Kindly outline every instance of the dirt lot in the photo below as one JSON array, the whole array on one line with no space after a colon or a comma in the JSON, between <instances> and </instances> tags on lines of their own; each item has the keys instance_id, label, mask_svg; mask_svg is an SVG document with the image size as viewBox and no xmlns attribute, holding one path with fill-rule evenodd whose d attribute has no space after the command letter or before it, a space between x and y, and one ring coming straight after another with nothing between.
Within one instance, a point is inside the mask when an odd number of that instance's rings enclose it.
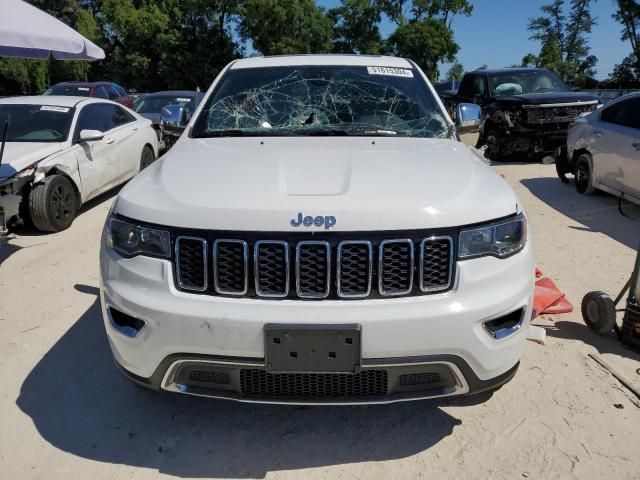
<instances>
[{"instance_id":1,"label":"dirt lot","mask_svg":"<svg viewBox=\"0 0 640 480\"><path fill-rule=\"evenodd\" d=\"M640 356L621 347L614 338L595 337L582 323L579 312L536 320L547 329L547 345L528 343L520 370L514 380L490 397L369 407L324 408L253 406L144 392L123 380L112 364L103 328L97 314L99 235L113 196L102 198L85 208L70 230L51 236L25 232L11 239L0 255L0 479L141 479L161 476L248 478L452 478L580 478L640 478L640 403L586 354L597 353L640 388ZM562 287L577 307L585 291L600 289L617 293L629 276L640 235L640 223L619 215L616 200L603 194L585 198L555 178L553 166L508 164L496 167L517 191L528 211L535 238L539 267ZM625 212L640 219L640 208L627 206Z\"/></svg>"}]
</instances>

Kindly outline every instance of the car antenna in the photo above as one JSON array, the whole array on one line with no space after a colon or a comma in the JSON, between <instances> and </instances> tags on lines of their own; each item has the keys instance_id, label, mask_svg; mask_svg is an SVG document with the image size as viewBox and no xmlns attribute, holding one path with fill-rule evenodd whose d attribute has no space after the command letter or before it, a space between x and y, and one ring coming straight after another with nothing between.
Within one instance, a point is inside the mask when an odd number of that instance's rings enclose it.
<instances>
[{"instance_id":1,"label":"car antenna","mask_svg":"<svg viewBox=\"0 0 640 480\"><path fill-rule=\"evenodd\" d=\"M2 138L0 142L0 166L2 163L6 140L8 133L9 124L9 120L6 120L4 126L3 132L2 134Z\"/></svg>"}]
</instances>

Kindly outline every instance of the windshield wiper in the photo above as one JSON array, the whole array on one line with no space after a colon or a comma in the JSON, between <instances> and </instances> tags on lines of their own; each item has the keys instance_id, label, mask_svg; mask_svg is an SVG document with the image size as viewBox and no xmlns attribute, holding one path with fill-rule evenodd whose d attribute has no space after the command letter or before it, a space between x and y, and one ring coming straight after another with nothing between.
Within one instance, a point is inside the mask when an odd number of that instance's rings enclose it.
<instances>
[{"instance_id":1,"label":"windshield wiper","mask_svg":"<svg viewBox=\"0 0 640 480\"><path fill-rule=\"evenodd\" d=\"M312 136L348 136L350 135L349 131L343 129L327 128L316 128L312 129L305 128L301 129L291 130L289 132L301 135Z\"/></svg>"}]
</instances>

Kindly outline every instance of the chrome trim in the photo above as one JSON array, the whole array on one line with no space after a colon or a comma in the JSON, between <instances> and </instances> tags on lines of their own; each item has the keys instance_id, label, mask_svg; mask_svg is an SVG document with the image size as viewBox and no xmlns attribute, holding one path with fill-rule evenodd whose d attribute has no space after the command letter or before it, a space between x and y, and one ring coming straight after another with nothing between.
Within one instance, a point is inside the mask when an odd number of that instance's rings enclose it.
<instances>
[{"instance_id":1,"label":"chrome trim","mask_svg":"<svg viewBox=\"0 0 640 480\"><path fill-rule=\"evenodd\" d=\"M215 239L212 252L214 284L214 288L217 293L227 295L245 295L248 291L248 265L249 261L248 256L248 244L246 241L234 239ZM218 257L218 245L221 243L230 243L242 245L243 249L244 273L244 289L240 291L228 290L221 289L219 286L219 277L217 261Z\"/></svg>"},{"instance_id":2,"label":"chrome trim","mask_svg":"<svg viewBox=\"0 0 640 480\"><path fill-rule=\"evenodd\" d=\"M201 397L236 401L242 403L267 404L308 405L351 405L374 404L387 404L434 398L445 397L464 394L469 392L469 386L463 374L455 364L447 361L431 361L415 363L384 364L378 365L363 365L362 371L388 367L426 365L444 365L450 368L456 380L456 385L446 389L442 389L441 393L436 393L429 395L420 395L413 397L405 397L372 401L363 396L363 401L351 402L330 401L326 402L305 402L293 400L289 398L283 400L271 399L266 400L241 397L236 393L223 393L225 391L209 392L204 389L198 389L182 384L175 383L175 378L180 366L186 363L201 364L209 364L227 366L235 366L264 367L264 363L256 362L231 362L207 360L177 360L172 363L167 370L160 385L161 390Z\"/></svg>"},{"instance_id":3,"label":"chrome trim","mask_svg":"<svg viewBox=\"0 0 640 480\"><path fill-rule=\"evenodd\" d=\"M116 333L121 335L127 338L132 339L137 338L147 326L147 321L144 320L136 315L131 314L129 311L120 307L115 308L111 303L105 302L104 305L104 313L107 317L110 326ZM113 319L110 312L110 307L120 311L122 313L143 322L143 326L137 331L136 335L131 336L125 333L117 323Z\"/></svg>"},{"instance_id":4,"label":"chrome trim","mask_svg":"<svg viewBox=\"0 0 640 480\"><path fill-rule=\"evenodd\" d=\"M486 325L486 323L495 320L499 318L504 315L499 315L487 320L482 323L483 328L486 333L494 339L499 341L508 337L516 333L523 326L526 315L526 308L521 306L522 312L521 317L518 323L512 327L500 329L494 332L489 329Z\"/></svg>"},{"instance_id":5,"label":"chrome trim","mask_svg":"<svg viewBox=\"0 0 640 480\"><path fill-rule=\"evenodd\" d=\"M270 298L282 298L287 297L289 293L290 275L289 245L287 241L274 240L257 240L254 245L254 266L255 288L256 295L258 296ZM264 244L264 245L271 244L280 245L284 247L285 264L285 292L282 294L272 294L263 292L259 287L259 272L258 268L259 264L259 247Z\"/></svg>"},{"instance_id":6,"label":"chrome trim","mask_svg":"<svg viewBox=\"0 0 640 480\"><path fill-rule=\"evenodd\" d=\"M315 298L319 299L328 297L330 293L331 277L331 249L330 244L326 241L299 241L296 246L295 267L296 293L299 298ZM307 245L313 245L324 246L326 254L326 284L324 293L316 294L305 294L301 293L300 284L300 259L301 247L306 246Z\"/></svg>"},{"instance_id":7,"label":"chrome trim","mask_svg":"<svg viewBox=\"0 0 640 480\"><path fill-rule=\"evenodd\" d=\"M393 239L391 240L385 240L380 242L379 249L378 274L378 286L380 295L385 296L392 296L405 295L411 292L413 288L414 266L415 268L414 259L414 245L412 239ZM410 255L409 288L405 290L400 290L391 292L387 291L383 288L383 269L382 269L384 257L384 250L386 245L396 243L405 243L409 244Z\"/></svg>"},{"instance_id":8,"label":"chrome trim","mask_svg":"<svg viewBox=\"0 0 640 480\"><path fill-rule=\"evenodd\" d=\"M588 106L593 105L598 103L598 100L593 100L591 101L587 101L571 102L552 104L525 105L522 106L523 109L536 109L545 108L560 107L583 106Z\"/></svg>"},{"instance_id":9,"label":"chrome trim","mask_svg":"<svg viewBox=\"0 0 640 480\"><path fill-rule=\"evenodd\" d=\"M208 285L208 273L207 240L201 237L185 236L177 236L175 244L176 272L176 279L179 287L185 290L202 292L206 290ZM201 288L196 288L185 286L182 281L181 276L179 246L180 240L193 240L202 242L204 269L204 286Z\"/></svg>"},{"instance_id":10,"label":"chrome trim","mask_svg":"<svg viewBox=\"0 0 640 480\"><path fill-rule=\"evenodd\" d=\"M449 288L452 280L454 251L453 238L450 236L433 236L422 240L420 244L419 269L419 286L421 291L425 293L445 290ZM443 285L435 287L424 287L424 248L427 242L436 241L440 240L447 240L449 243L449 250L448 275L446 285Z\"/></svg>"},{"instance_id":11,"label":"chrome trim","mask_svg":"<svg viewBox=\"0 0 640 480\"><path fill-rule=\"evenodd\" d=\"M367 297L371 294L372 282L373 247L371 242L365 240L361 241L353 240L355 241L346 240L339 243L337 247L336 269L337 283L337 295L342 298L363 298ZM342 256L342 247L345 245L354 245L365 245L368 249L368 280L366 293L362 294L343 294L341 291L341 278Z\"/></svg>"}]
</instances>

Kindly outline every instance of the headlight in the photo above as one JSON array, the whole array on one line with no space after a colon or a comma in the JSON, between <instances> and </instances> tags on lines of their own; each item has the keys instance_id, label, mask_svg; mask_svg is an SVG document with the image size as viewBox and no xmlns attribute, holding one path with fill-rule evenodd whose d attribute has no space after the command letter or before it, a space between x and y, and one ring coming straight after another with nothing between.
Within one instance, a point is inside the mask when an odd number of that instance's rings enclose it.
<instances>
[{"instance_id":1,"label":"headlight","mask_svg":"<svg viewBox=\"0 0 640 480\"><path fill-rule=\"evenodd\" d=\"M525 246L527 233L526 228L527 224L525 215L521 214L513 219L503 222L499 222L485 226L468 230L460 231L458 259L464 259L490 255L503 258L513 254L521 250Z\"/></svg>"},{"instance_id":2,"label":"headlight","mask_svg":"<svg viewBox=\"0 0 640 480\"><path fill-rule=\"evenodd\" d=\"M167 257L171 257L171 248L170 233L166 231L137 225L114 218L108 219L107 240L107 244L111 248L125 256L146 255Z\"/></svg>"}]
</instances>

